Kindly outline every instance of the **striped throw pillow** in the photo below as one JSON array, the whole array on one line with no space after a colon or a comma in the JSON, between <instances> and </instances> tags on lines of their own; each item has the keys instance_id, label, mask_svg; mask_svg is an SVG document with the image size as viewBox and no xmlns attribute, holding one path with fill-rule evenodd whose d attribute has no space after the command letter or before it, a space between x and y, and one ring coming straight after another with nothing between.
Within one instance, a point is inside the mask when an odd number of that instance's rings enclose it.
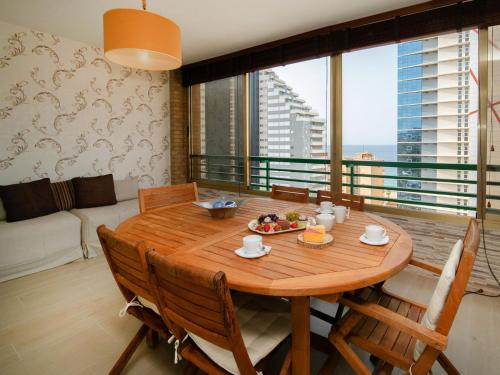
<instances>
[{"instance_id":1,"label":"striped throw pillow","mask_svg":"<svg viewBox=\"0 0 500 375\"><path fill-rule=\"evenodd\" d=\"M71 180L67 180L60 182L55 182L51 183L51 187L57 206L59 210L69 210L75 208L75 195L73 185Z\"/></svg>"}]
</instances>

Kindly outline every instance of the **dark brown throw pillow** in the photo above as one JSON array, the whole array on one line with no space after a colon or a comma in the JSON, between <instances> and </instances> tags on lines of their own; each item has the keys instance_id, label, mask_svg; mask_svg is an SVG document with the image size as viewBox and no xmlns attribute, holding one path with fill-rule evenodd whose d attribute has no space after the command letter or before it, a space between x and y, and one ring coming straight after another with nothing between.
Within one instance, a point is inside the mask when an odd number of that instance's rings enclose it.
<instances>
[{"instance_id":1,"label":"dark brown throw pillow","mask_svg":"<svg viewBox=\"0 0 500 375\"><path fill-rule=\"evenodd\" d=\"M75 195L73 185L71 180L65 180L67 181L57 182L51 183L50 187L51 187L54 197L57 206L59 210L69 210L75 207Z\"/></svg>"},{"instance_id":2,"label":"dark brown throw pillow","mask_svg":"<svg viewBox=\"0 0 500 375\"><path fill-rule=\"evenodd\" d=\"M2 186L0 186L0 194L6 213L6 222L12 222L24 220L59 212L51 190L49 177L40 180L24 183Z\"/></svg>"},{"instance_id":3,"label":"dark brown throw pillow","mask_svg":"<svg viewBox=\"0 0 500 375\"><path fill-rule=\"evenodd\" d=\"M86 208L113 205L117 203L114 187L113 177L112 173L107 175L92 177L78 177L72 179L75 195L75 203L76 208Z\"/></svg>"}]
</instances>

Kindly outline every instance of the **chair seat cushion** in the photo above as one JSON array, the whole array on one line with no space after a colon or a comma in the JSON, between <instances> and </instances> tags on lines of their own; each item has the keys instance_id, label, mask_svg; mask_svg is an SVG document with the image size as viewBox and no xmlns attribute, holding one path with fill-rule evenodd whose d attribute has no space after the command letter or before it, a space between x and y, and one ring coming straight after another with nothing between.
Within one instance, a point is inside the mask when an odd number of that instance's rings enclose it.
<instances>
[{"instance_id":1,"label":"chair seat cushion","mask_svg":"<svg viewBox=\"0 0 500 375\"><path fill-rule=\"evenodd\" d=\"M448 259L443 269L436 287L428 305L428 308L422 319L422 324L428 329L435 330L454 280L463 249L463 242L460 238L453 247L451 251ZM419 340L418 340L415 346L414 359L417 360L425 348L426 344Z\"/></svg>"},{"instance_id":2,"label":"chair seat cushion","mask_svg":"<svg viewBox=\"0 0 500 375\"><path fill-rule=\"evenodd\" d=\"M276 348L291 332L290 315L289 304L281 299L272 297L256 297L242 293L233 294L233 299L237 320L239 324L241 333L251 361L254 366ZM240 374L234 358L233 353L207 341L189 332L189 335L199 348L216 363L227 371L233 374Z\"/></svg>"},{"instance_id":3,"label":"chair seat cushion","mask_svg":"<svg viewBox=\"0 0 500 375\"><path fill-rule=\"evenodd\" d=\"M137 298L142 305L149 308L155 312L159 315L160 315L158 308L154 303L149 301L149 300L140 296L137 297Z\"/></svg>"}]
</instances>

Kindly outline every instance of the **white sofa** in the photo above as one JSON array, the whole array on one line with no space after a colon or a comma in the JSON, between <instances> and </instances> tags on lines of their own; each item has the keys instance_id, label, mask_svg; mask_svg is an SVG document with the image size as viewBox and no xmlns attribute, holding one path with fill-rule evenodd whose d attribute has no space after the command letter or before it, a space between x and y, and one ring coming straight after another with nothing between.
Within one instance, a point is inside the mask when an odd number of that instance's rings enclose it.
<instances>
[{"instance_id":1,"label":"white sofa","mask_svg":"<svg viewBox=\"0 0 500 375\"><path fill-rule=\"evenodd\" d=\"M83 257L94 257L102 251L96 232L96 228L103 223L112 230L121 222L139 213L138 196L138 179L115 180L115 191L118 203L114 205L82 209L74 209L70 211L60 211L56 213L32 219L7 223L3 206L0 199L0 282L48 269L74 261Z\"/></svg>"},{"instance_id":2,"label":"white sofa","mask_svg":"<svg viewBox=\"0 0 500 375\"><path fill-rule=\"evenodd\" d=\"M79 218L66 211L62 211L52 214L32 219L9 223L5 222L5 213L2 205L0 216L0 250L0 282L48 269L82 258L82 251L80 239L81 222Z\"/></svg>"},{"instance_id":3,"label":"white sofa","mask_svg":"<svg viewBox=\"0 0 500 375\"><path fill-rule=\"evenodd\" d=\"M81 209L74 209L69 211L81 220L81 235L82 247L87 258L95 257L98 254L102 254L102 249L98 239L96 230L99 225L104 224L111 229L115 229L119 223L139 213L138 204L138 198L119 201L114 205Z\"/></svg>"}]
</instances>

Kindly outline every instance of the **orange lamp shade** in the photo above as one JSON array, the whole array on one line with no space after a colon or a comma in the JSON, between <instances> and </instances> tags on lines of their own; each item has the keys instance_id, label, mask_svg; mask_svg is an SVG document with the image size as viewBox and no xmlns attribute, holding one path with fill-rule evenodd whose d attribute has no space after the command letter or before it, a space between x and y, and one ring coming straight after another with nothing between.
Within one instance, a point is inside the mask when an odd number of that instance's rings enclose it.
<instances>
[{"instance_id":1,"label":"orange lamp shade","mask_svg":"<svg viewBox=\"0 0 500 375\"><path fill-rule=\"evenodd\" d=\"M114 63L138 69L151 70L170 70L179 68L182 63L180 39L180 29L174 22L157 14L143 10L129 9L113 9L106 12L103 17L104 41L104 49L105 57Z\"/></svg>"}]
</instances>

